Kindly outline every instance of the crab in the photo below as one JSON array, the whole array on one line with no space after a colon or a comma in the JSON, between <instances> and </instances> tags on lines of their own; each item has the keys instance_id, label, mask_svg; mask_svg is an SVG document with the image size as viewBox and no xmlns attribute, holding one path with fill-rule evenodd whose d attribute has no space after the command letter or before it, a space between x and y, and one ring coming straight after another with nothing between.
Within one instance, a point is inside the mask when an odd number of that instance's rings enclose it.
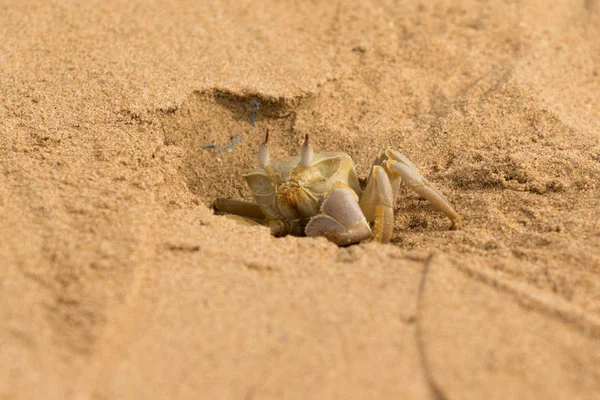
<instances>
[{"instance_id":1,"label":"crab","mask_svg":"<svg viewBox=\"0 0 600 400\"><path fill-rule=\"evenodd\" d=\"M416 166L399 151L389 148L379 153L374 162L364 188L360 184L350 155L339 152L314 153L307 134L299 155L281 161L269 162L268 135L267 131L265 141L260 146L258 152L258 167L244 176L256 203L220 198L214 202L215 210L242 221L267 225L275 236L293 235L314 237L320 235L341 246L349 245L372 239L377 242L388 243L392 236L394 220L393 210L401 182L425 199L450 219L452 230L459 227L461 218L446 197L421 175Z\"/></svg>"}]
</instances>

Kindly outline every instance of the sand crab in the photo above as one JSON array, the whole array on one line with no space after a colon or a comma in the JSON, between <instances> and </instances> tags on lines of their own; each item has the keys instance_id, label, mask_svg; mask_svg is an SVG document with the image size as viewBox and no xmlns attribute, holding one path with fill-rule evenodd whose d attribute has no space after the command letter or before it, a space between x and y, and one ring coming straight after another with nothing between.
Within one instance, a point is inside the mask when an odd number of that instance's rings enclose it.
<instances>
[{"instance_id":1,"label":"sand crab","mask_svg":"<svg viewBox=\"0 0 600 400\"><path fill-rule=\"evenodd\" d=\"M418 194L429 201L435 208L448 216L452 223L451 228L457 229L461 219L448 200L420 174L416 166L405 156L396 150L390 149L380 152L374 162L365 187L361 188L351 157L345 153L337 152L314 153L307 134L299 155L277 162L269 163L268 131L265 140L258 149L258 167L244 176L256 202L252 203L237 200L220 198L215 201L215 209L220 212L235 215L247 221L253 220L269 226L275 237L290 234L301 236L323 236L339 245L347 245L373 238L379 242L386 243L390 241L394 221L393 208L401 181Z\"/></svg>"}]
</instances>

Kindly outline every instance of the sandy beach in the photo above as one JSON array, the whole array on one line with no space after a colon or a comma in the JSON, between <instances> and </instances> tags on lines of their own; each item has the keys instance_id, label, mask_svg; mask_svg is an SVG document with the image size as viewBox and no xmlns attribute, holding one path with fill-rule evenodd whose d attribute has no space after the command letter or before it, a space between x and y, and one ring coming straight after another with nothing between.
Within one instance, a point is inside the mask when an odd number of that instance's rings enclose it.
<instances>
[{"instance_id":1,"label":"sandy beach","mask_svg":"<svg viewBox=\"0 0 600 400\"><path fill-rule=\"evenodd\" d=\"M4 1L0 15L0 399L600 399L600 1L390 1L112 1ZM388 147L404 152L451 202L464 220L459 230L449 230L449 221L424 200L402 186L395 207L394 229L391 244L368 242L341 248L323 238L272 237L267 227L243 225L213 212L212 203L217 197L252 200L242 175L257 166L257 151L268 129L271 159L278 160L297 155L307 133L316 151L342 151L352 156L359 176L366 179L377 152Z\"/></svg>"}]
</instances>

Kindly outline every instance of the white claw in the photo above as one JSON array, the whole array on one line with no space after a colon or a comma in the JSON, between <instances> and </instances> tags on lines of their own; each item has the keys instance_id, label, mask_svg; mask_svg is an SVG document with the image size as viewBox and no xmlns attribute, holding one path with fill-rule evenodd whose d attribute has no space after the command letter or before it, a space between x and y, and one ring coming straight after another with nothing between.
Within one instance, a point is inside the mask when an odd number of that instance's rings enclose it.
<instances>
[{"instance_id":1,"label":"white claw","mask_svg":"<svg viewBox=\"0 0 600 400\"><path fill-rule=\"evenodd\" d=\"M362 241L371 238L373 235L369 226L358 204L358 199L354 191L347 187L340 187L333 190L325 199L321 207L321 213L313 217L305 228L305 232L307 236L324 236L338 245L346 245Z\"/></svg>"},{"instance_id":2,"label":"white claw","mask_svg":"<svg viewBox=\"0 0 600 400\"><path fill-rule=\"evenodd\" d=\"M267 145L269 134L268 129L267 131L265 141L260 145L258 153L258 163L260 167L261 168L265 168L269 163L269 150Z\"/></svg>"},{"instance_id":3,"label":"white claw","mask_svg":"<svg viewBox=\"0 0 600 400\"><path fill-rule=\"evenodd\" d=\"M314 154L313 149L309 141L308 134L307 134L305 138L305 140L301 148L301 159L300 164L301 162L302 167L307 168L311 166L312 165L313 157Z\"/></svg>"}]
</instances>

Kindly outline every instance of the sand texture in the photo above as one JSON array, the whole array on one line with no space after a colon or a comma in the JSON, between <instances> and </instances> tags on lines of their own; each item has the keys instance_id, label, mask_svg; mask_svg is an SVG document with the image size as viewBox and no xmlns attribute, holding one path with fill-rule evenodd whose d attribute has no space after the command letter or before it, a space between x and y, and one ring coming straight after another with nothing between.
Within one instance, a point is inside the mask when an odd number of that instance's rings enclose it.
<instances>
[{"instance_id":1,"label":"sand texture","mask_svg":"<svg viewBox=\"0 0 600 400\"><path fill-rule=\"evenodd\" d=\"M600 399L600 1L365 0L361 1L1 1L0 14L0 399ZM365 243L340 249L323 238L272 237L266 227L241 225L212 211L211 204L216 197L252 198L241 175L257 165L257 150L268 128L272 160L296 155L307 133L317 151L343 151L352 156L359 176L366 177L377 151L389 147L403 151L452 202L465 221L459 230L449 230L449 220L404 187L396 203L392 244ZM210 143L223 147L241 138L238 144L224 151L202 148ZM253 126L249 109L253 101L260 103Z\"/></svg>"}]
</instances>

